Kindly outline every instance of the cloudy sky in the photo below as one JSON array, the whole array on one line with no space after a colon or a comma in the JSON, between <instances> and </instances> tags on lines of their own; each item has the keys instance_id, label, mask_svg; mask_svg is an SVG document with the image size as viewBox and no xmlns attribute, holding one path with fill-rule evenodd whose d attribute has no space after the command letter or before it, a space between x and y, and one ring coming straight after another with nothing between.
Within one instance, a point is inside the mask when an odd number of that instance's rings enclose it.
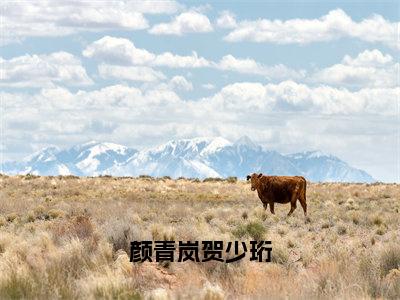
<instances>
[{"instance_id":1,"label":"cloudy sky","mask_svg":"<svg viewBox=\"0 0 400 300\"><path fill-rule=\"evenodd\" d=\"M180 2L156 1L97 1L1 2L1 72L1 161L19 159L46 146L66 147L91 140L115 142L140 149L150 147L172 139L206 136L222 136L233 141L245 134L267 149L288 153L318 149L337 156L354 166L365 170L379 180L400 182L399 101L399 4L395 1L385 1L378 4L372 1L323 1L277 1L266 3L259 1Z\"/></svg>"}]
</instances>

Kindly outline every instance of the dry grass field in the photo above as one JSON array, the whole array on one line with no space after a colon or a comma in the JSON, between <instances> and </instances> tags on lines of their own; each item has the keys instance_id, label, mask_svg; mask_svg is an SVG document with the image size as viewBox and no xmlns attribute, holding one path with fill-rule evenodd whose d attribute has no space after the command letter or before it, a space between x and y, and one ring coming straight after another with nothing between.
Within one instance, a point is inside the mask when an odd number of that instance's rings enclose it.
<instances>
[{"instance_id":1,"label":"dry grass field","mask_svg":"<svg viewBox=\"0 0 400 300\"><path fill-rule=\"evenodd\" d=\"M121 178L101 177L97 178L4 176L0 177L0 298L51 299L57 298L92 299L98 298L115 299L230 299L234 298L257 299L368 299L373 298L400 299L400 186L381 184L308 184L307 195L309 218L305 218L299 204L292 217L286 217L291 205L275 204L276 216L264 211L255 191L251 193L249 183L242 181L200 181L141 178ZM245 241L259 239L272 240L272 263L250 262L248 258L232 264L216 262L199 263L189 262L131 264L129 260L129 243L133 240L152 240L163 239L200 241L204 240Z\"/></svg>"}]
</instances>

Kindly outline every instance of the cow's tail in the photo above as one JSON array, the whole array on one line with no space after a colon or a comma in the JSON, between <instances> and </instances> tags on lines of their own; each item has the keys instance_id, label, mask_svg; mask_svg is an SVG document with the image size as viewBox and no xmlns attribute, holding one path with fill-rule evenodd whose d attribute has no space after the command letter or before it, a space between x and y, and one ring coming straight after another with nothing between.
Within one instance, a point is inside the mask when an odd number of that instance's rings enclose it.
<instances>
[{"instance_id":1,"label":"cow's tail","mask_svg":"<svg viewBox=\"0 0 400 300\"><path fill-rule=\"evenodd\" d=\"M304 181L303 192L302 196L304 200L305 203L306 201L306 190L307 182L305 178L303 177L302 177Z\"/></svg>"}]
</instances>

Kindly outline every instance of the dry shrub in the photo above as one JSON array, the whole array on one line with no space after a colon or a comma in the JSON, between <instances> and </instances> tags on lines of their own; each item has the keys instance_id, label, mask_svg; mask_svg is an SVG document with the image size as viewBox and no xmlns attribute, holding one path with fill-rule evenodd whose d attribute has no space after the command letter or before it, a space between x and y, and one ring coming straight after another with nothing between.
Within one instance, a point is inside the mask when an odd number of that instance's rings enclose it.
<instances>
[{"instance_id":1,"label":"dry shrub","mask_svg":"<svg viewBox=\"0 0 400 300\"><path fill-rule=\"evenodd\" d=\"M292 240L290 238L287 242L287 247L290 248L294 248L296 245L296 243Z\"/></svg>"},{"instance_id":2,"label":"dry shrub","mask_svg":"<svg viewBox=\"0 0 400 300\"><path fill-rule=\"evenodd\" d=\"M334 259L328 258L320 261L319 265L318 265L316 281L317 285L317 292L320 297L329 297L336 294L340 291L341 285L341 279L339 267L337 263Z\"/></svg>"},{"instance_id":3,"label":"dry shrub","mask_svg":"<svg viewBox=\"0 0 400 300\"><path fill-rule=\"evenodd\" d=\"M400 245L396 244L390 244L384 248L380 255L380 263L381 275L382 277L387 275L391 270L396 269L400 269Z\"/></svg>"},{"instance_id":4,"label":"dry shrub","mask_svg":"<svg viewBox=\"0 0 400 300\"><path fill-rule=\"evenodd\" d=\"M18 214L16 213L11 213L7 215L6 216L6 221L9 222L13 222L17 220L18 216Z\"/></svg>"},{"instance_id":5,"label":"dry shrub","mask_svg":"<svg viewBox=\"0 0 400 300\"><path fill-rule=\"evenodd\" d=\"M153 224L151 227L151 234L154 241L162 241L160 240L169 241L174 241L176 236L175 230L172 227L166 226L162 224Z\"/></svg>"},{"instance_id":6,"label":"dry shrub","mask_svg":"<svg viewBox=\"0 0 400 300\"><path fill-rule=\"evenodd\" d=\"M105 232L107 239L111 244L113 248L114 252L115 252L121 249L125 251L126 253L130 253L130 243L136 240L140 240L139 230L137 228L135 224L131 224L127 221L121 220L117 220L106 225Z\"/></svg>"},{"instance_id":7,"label":"dry shrub","mask_svg":"<svg viewBox=\"0 0 400 300\"><path fill-rule=\"evenodd\" d=\"M0 227L4 226L5 224L6 226L7 221L5 217L4 216L0 216Z\"/></svg>"},{"instance_id":8,"label":"dry shrub","mask_svg":"<svg viewBox=\"0 0 400 300\"><path fill-rule=\"evenodd\" d=\"M206 283L201 293L201 297L205 300L218 300L225 299L225 294L221 287L217 284L211 284L210 282L206 282Z\"/></svg>"},{"instance_id":9,"label":"dry shrub","mask_svg":"<svg viewBox=\"0 0 400 300\"><path fill-rule=\"evenodd\" d=\"M381 216L377 215L376 215L372 217L370 223L371 221L371 224L379 226L383 224L383 220Z\"/></svg>"},{"instance_id":10,"label":"dry shrub","mask_svg":"<svg viewBox=\"0 0 400 300\"><path fill-rule=\"evenodd\" d=\"M95 227L90 217L86 215L79 215L75 216L68 220L63 220L56 223L52 226L53 237L56 242L60 243L64 239L78 238L79 240L88 241L92 247L96 247L99 238L98 234L95 234Z\"/></svg>"},{"instance_id":11,"label":"dry shrub","mask_svg":"<svg viewBox=\"0 0 400 300\"><path fill-rule=\"evenodd\" d=\"M36 298L39 296L36 292L34 288L34 282L30 276L22 276L15 271L11 270L7 277L1 281L0 286L0 297L3 299L27 299L32 298L30 299Z\"/></svg>"},{"instance_id":12,"label":"dry shrub","mask_svg":"<svg viewBox=\"0 0 400 300\"><path fill-rule=\"evenodd\" d=\"M347 226L342 224L340 225L338 225L337 228L337 232L339 235L343 235L347 233Z\"/></svg>"},{"instance_id":13,"label":"dry shrub","mask_svg":"<svg viewBox=\"0 0 400 300\"><path fill-rule=\"evenodd\" d=\"M86 239L92 236L94 231L94 227L92 222L89 216L83 215L79 216L76 216L73 220L71 229L71 233L75 235L80 239Z\"/></svg>"},{"instance_id":14,"label":"dry shrub","mask_svg":"<svg viewBox=\"0 0 400 300\"><path fill-rule=\"evenodd\" d=\"M272 246L271 257L271 261L275 263L284 265L288 262L289 258L289 254L287 248L279 243L273 243Z\"/></svg>"},{"instance_id":15,"label":"dry shrub","mask_svg":"<svg viewBox=\"0 0 400 300\"><path fill-rule=\"evenodd\" d=\"M65 212L59 209L50 209L48 212L49 217L53 219L56 218L61 218L65 216Z\"/></svg>"},{"instance_id":16,"label":"dry shrub","mask_svg":"<svg viewBox=\"0 0 400 300\"><path fill-rule=\"evenodd\" d=\"M332 227L333 227L333 223L329 222L324 222L321 226L322 229L326 229Z\"/></svg>"},{"instance_id":17,"label":"dry shrub","mask_svg":"<svg viewBox=\"0 0 400 300\"><path fill-rule=\"evenodd\" d=\"M217 177L208 177L204 179L203 178L203 182L219 182L224 181L224 179Z\"/></svg>"},{"instance_id":18,"label":"dry shrub","mask_svg":"<svg viewBox=\"0 0 400 300\"><path fill-rule=\"evenodd\" d=\"M217 298L340 299L400 299L399 246L391 241L398 238L399 219L398 215L399 203L395 201L400 194L399 185L316 184L309 183L307 193L311 222L306 222L301 212L285 217L289 206L277 204L274 216L264 209L256 193L250 191L248 183L241 181L230 183L225 180L204 182L190 179L179 180L142 178L87 178L41 177L25 180L25 176L0 177L2 200L0 206L0 299L20 298L29 299L129 299L159 297L190 299ZM249 262L249 251L243 260L230 264L219 262L193 263L171 263L168 269L156 263L133 264L129 262L129 243L134 240L223 240L225 245L234 239L241 241L255 239L272 240L272 263Z\"/></svg>"},{"instance_id":19,"label":"dry shrub","mask_svg":"<svg viewBox=\"0 0 400 300\"><path fill-rule=\"evenodd\" d=\"M382 288L384 295L389 299L397 299L400 294L400 269L392 269L386 276L383 281Z\"/></svg>"},{"instance_id":20,"label":"dry shrub","mask_svg":"<svg viewBox=\"0 0 400 300\"><path fill-rule=\"evenodd\" d=\"M206 211L204 214L204 218L207 223L210 223L213 218L215 218L215 216L214 212L210 211Z\"/></svg>"},{"instance_id":21,"label":"dry shrub","mask_svg":"<svg viewBox=\"0 0 400 300\"><path fill-rule=\"evenodd\" d=\"M381 225L380 227L376 229L375 233L378 235L383 235L387 232L387 228L386 227Z\"/></svg>"},{"instance_id":22,"label":"dry shrub","mask_svg":"<svg viewBox=\"0 0 400 300\"><path fill-rule=\"evenodd\" d=\"M358 271L360 275L361 279L361 284L365 286L363 287L370 296L375 298L380 296L380 292L381 288L379 272L379 267L374 257L366 255L361 257L359 261Z\"/></svg>"}]
</instances>

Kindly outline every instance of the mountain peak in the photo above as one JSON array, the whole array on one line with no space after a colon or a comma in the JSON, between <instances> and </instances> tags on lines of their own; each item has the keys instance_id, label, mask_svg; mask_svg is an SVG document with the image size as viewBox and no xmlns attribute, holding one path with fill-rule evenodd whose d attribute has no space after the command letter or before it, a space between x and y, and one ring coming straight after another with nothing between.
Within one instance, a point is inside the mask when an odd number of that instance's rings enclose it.
<instances>
[{"instance_id":1,"label":"mountain peak","mask_svg":"<svg viewBox=\"0 0 400 300\"><path fill-rule=\"evenodd\" d=\"M214 152L226 146L232 145L229 141L221 137L197 137L190 139L181 139L173 140L154 148L149 150L154 154L157 153L170 153L174 155L179 155L186 158L189 156L202 155L206 155Z\"/></svg>"},{"instance_id":2,"label":"mountain peak","mask_svg":"<svg viewBox=\"0 0 400 300\"><path fill-rule=\"evenodd\" d=\"M201 155L208 155L214 153L219 150L227 146L233 145L232 144L232 143L225 139L221 137L215 137L209 139L209 144L201 151Z\"/></svg>"},{"instance_id":3,"label":"mountain peak","mask_svg":"<svg viewBox=\"0 0 400 300\"><path fill-rule=\"evenodd\" d=\"M257 148L260 146L256 144L246 135L244 135L238 139L234 144L234 145L239 146L246 146L252 148Z\"/></svg>"},{"instance_id":4,"label":"mountain peak","mask_svg":"<svg viewBox=\"0 0 400 300\"><path fill-rule=\"evenodd\" d=\"M92 147L92 151L99 152L101 152L100 153L108 150L112 150L118 152L125 152L127 148L127 147L122 145L108 142L104 142L102 143L98 143L94 144L94 147Z\"/></svg>"},{"instance_id":5,"label":"mountain peak","mask_svg":"<svg viewBox=\"0 0 400 300\"><path fill-rule=\"evenodd\" d=\"M326 153L320 150L315 150L311 151L306 151L290 154L287 156L295 159L309 159L326 158L339 160L336 157Z\"/></svg>"},{"instance_id":6,"label":"mountain peak","mask_svg":"<svg viewBox=\"0 0 400 300\"><path fill-rule=\"evenodd\" d=\"M48 146L50 147L46 147L41 150L37 151L23 159L23 161L27 162L40 161L46 161L54 160L55 158L56 153L60 150L58 147L54 146Z\"/></svg>"},{"instance_id":7,"label":"mountain peak","mask_svg":"<svg viewBox=\"0 0 400 300\"><path fill-rule=\"evenodd\" d=\"M320 150L317 150L313 151L308 151L304 153L306 154L308 158L316 158L325 157L329 157L331 156L327 154Z\"/></svg>"},{"instance_id":8,"label":"mountain peak","mask_svg":"<svg viewBox=\"0 0 400 300\"><path fill-rule=\"evenodd\" d=\"M282 155L275 151L266 151L256 144L247 136L243 136L233 144L222 137L201 137L190 139L183 139L170 141L160 146L146 150L138 151L115 143L91 141L61 151L55 147L46 148L32 155L30 160L2 164L1 168L5 173L14 174L25 174L29 172L33 174L47 175L72 174L84 176L93 176L101 174L108 174L118 176L136 176L147 174L152 176L193 177L219 177L236 176L240 178L257 170L273 175L301 175L312 181L374 182L373 178L365 172L354 168L334 156L318 151L308 151L287 155Z\"/></svg>"},{"instance_id":9,"label":"mountain peak","mask_svg":"<svg viewBox=\"0 0 400 300\"><path fill-rule=\"evenodd\" d=\"M100 142L95 140L91 140L89 141L84 143L79 146L90 146L95 145L100 143Z\"/></svg>"},{"instance_id":10,"label":"mountain peak","mask_svg":"<svg viewBox=\"0 0 400 300\"><path fill-rule=\"evenodd\" d=\"M76 144L71 148L74 149L76 151L82 151L83 149L87 149L94 146L95 145L99 144L99 142L94 140L91 140L80 144Z\"/></svg>"}]
</instances>

